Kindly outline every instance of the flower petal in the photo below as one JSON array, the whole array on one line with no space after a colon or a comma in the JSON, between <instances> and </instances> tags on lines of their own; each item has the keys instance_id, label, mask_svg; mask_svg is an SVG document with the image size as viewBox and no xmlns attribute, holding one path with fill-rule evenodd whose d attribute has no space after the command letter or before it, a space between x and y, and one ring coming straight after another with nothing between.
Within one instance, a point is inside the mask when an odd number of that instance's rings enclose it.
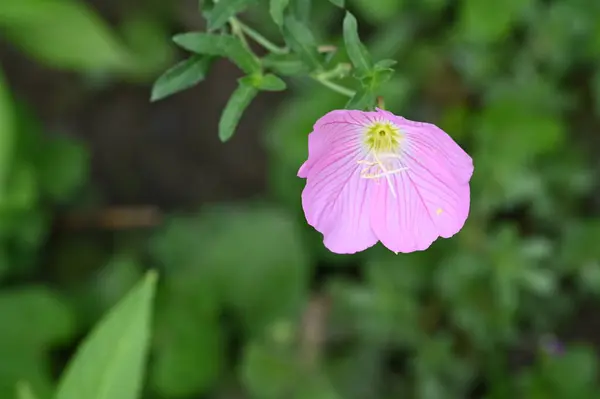
<instances>
[{"instance_id":1,"label":"flower petal","mask_svg":"<svg viewBox=\"0 0 600 399\"><path fill-rule=\"evenodd\" d=\"M395 192L395 197L386 181L381 181L377 186L372 213L372 227L380 241L393 252L410 252L427 249L439 236L446 238L453 236L462 228L468 216L470 203L470 189L468 184L459 184L453 174L446 168L427 165L407 152L401 164L409 170L388 177Z\"/></svg>"},{"instance_id":2,"label":"flower petal","mask_svg":"<svg viewBox=\"0 0 600 399\"><path fill-rule=\"evenodd\" d=\"M310 170L307 179L307 183L302 195L302 203L307 222L324 235L324 245L334 253L349 254L361 251L375 244L377 239L371 228L370 215L372 196L372 181L360 177L360 167L357 163L361 154L355 148L347 145L336 152L330 152L315 163Z\"/></svg>"},{"instance_id":3,"label":"flower petal","mask_svg":"<svg viewBox=\"0 0 600 399\"><path fill-rule=\"evenodd\" d=\"M408 120L402 117L396 116L386 111L380 111L387 118L399 126L401 130L406 136L406 142L414 156L418 157L424 164L445 164L451 171L458 183L469 183L474 170L472 158L446 133L441 129L433 124Z\"/></svg>"},{"instance_id":4,"label":"flower petal","mask_svg":"<svg viewBox=\"0 0 600 399\"><path fill-rule=\"evenodd\" d=\"M305 178L308 176L308 172L310 168L311 163L308 161L312 161L313 164L318 159L320 154L327 149L325 139L327 135L321 134L316 134L313 130L308 136L308 159L303 163L298 172L298 177Z\"/></svg>"},{"instance_id":5,"label":"flower petal","mask_svg":"<svg viewBox=\"0 0 600 399\"><path fill-rule=\"evenodd\" d=\"M315 124L312 131L308 137L308 158L299 169L297 177L306 178L312 166L324 155L328 152L333 151L350 143L357 144L361 138L361 131L377 117L377 112L366 112L346 110L334 110L321 117Z\"/></svg>"}]
</instances>

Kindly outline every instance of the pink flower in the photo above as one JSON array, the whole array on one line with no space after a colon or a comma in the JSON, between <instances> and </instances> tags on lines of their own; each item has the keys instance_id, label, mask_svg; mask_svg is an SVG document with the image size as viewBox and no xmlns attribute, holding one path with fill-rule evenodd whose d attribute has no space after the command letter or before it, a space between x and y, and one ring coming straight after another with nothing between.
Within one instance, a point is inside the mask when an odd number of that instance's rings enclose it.
<instances>
[{"instance_id":1,"label":"pink flower","mask_svg":"<svg viewBox=\"0 0 600 399\"><path fill-rule=\"evenodd\" d=\"M462 228L469 214L470 198L469 182L473 172L473 160L443 131L433 124L410 121L386 111L378 109L374 112L339 110L330 112L317 121L308 141L309 156L298 172L298 176L307 180L302 195L302 203L307 222L324 236L324 245L333 252L343 254L356 253L372 246L379 241L391 251L405 253L427 249L440 236L448 239Z\"/></svg>"}]
</instances>

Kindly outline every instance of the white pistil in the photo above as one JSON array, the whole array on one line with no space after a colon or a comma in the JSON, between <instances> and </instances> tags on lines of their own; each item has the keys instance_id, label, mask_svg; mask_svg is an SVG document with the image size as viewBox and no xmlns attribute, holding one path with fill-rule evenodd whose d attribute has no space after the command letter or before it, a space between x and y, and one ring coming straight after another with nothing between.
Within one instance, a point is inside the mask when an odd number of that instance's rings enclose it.
<instances>
[{"instance_id":1,"label":"white pistil","mask_svg":"<svg viewBox=\"0 0 600 399\"><path fill-rule=\"evenodd\" d=\"M390 176L399 173L403 171L408 170L408 167L404 167L390 170L389 171L382 161L383 159L390 158L401 159L400 155L396 154L383 154L382 159L374 152L372 152L375 162L372 161L362 160L357 161L357 163L363 165L367 165L367 169L362 169L360 176L367 179L377 179L381 177L385 177L393 197L396 197L396 193L391 180ZM382 172L373 174L367 173L369 168L373 166L378 166L381 171Z\"/></svg>"}]
</instances>

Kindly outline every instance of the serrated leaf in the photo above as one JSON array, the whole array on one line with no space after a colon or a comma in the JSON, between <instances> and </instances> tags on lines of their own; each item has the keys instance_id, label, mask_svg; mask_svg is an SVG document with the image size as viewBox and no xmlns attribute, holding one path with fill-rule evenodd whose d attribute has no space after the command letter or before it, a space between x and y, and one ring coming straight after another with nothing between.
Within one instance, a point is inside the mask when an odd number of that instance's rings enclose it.
<instances>
[{"instance_id":1,"label":"serrated leaf","mask_svg":"<svg viewBox=\"0 0 600 399\"><path fill-rule=\"evenodd\" d=\"M71 0L21 0L17 1L0 1L0 29L9 41L38 60L50 66L77 70L94 69L121 69L129 68L134 60L129 51L104 21L83 2Z\"/></svg>"},{"instance_id":2,"label":"serrated leaf","mask_svg":"<svg viewBox=\"0 0 600 399\"><path fill-rule=\"evenodd\" d=\"M204 13L208 21L208 29L212 31L221 28L227 23L230 18L243 11L249 6L258 1L256 0L221 0L216 3L210 12Z\"/></svg>"},{"instance_id":3,"label":"serrated leaf","mask_svg":"<svg viewBox=\"0 0 600 399\"><path fill-rule=\"evenodd\" d=\"M338 7L343 8L345 7L345 0L329 0L331 3Z\"/></svg>"},{"instance_id":4,"label":"serrated leaf","mask_svg":"<svg viewBox=\"0 0 600 399\"><path fill-rule=\"evenodd\" d=\"M270 14L273 20L277 25L281 27L284 21L284 12L288 5L290 0L270 0L269 9Z\"/></svg>"},{"instance_id":5,"label":"serrated leaf","mask_svg":"<svg viewBox=\"0 0 600 399\"><path fill-rule=\"evenodd\" d=\"M349 12L347 12L343 22L343 31L344 41L349 58L356 71L356 74L360 76L365 76L370 74L373 68L373 62L366 48L362 43L358 34L358 27L356 18Z\"/></svg>"},{"instance_id":6,"label":"serrated leaf","mask_svg":"<svg viewBox=\"0 0 600 399\"><path fill-rule=\"evenodd\" d=\"M222 142L226 142L232 137L245 110L258 93L258 89L250 85L244 83L240 81L239 85L230 98L225 108L222 113L219 123L219 137Z\"/></svg>"},{"instance_id":7,"label":"serrated leaf","mask_svg":"<svg viewBox=\"0 0 600 399\"><path fill-rule=\"evenodd\" d=\"M136 399L140 397L150 335L152 306L157 278L155 272L149 272L99 323L81 345L67 367L60 381L55 399L111 399L115 398L126 399Z\"/></svg>"},{"instance_id":8,"label":"serrated leaf","mask_svg":"<svg viewBox=\"0 0 600 399\"><path fill-rule=\"evenodd\" d=\"M245 47L238 38L230 35L221 35L199 32L191 32L174 36L173 41L181 47L189 51L199 54L225 57L231 59L240 69L249 74L261 71L261 64L257 57Z\"/></svg>"},{"instance_id":9,"label":"serrated leaf","mask_svg":"<svg viewBox=\"0 0 600 399\"><path fill-rule=\"evenodd\" d=\"M194 55L193 56L180 62L165 72L157 79L152 88L151 101L157 101L176 93L190 88L204 80L208 71L211 61L210 57Z\"/></svg>"},{"instance_id":10,"label":"serrated leaf","mask_svg":"<svg viewBox=\"0 0 600 399\"><path fill-rule=\"evenodd\" d=\"M308 27L303 24L293 17L291 16L287 16L283 28L283 35L286 42L294 52L296 52L305 63L313 70L320 69L321 67L321 58L318 52L317 45L314 37Z\"/></svg>"},{"instance_id":11,"label":"serrated leaf","mask_svg":"<svg viewBox=\"0 0 600 399\"><path fill-rule=\"evenodd\" d=\"M261 59L265 68L272 70L277 73L284 76L292 76L310 73L309 69L296 54L270 54Z\"/></svg>"}]
</instances>

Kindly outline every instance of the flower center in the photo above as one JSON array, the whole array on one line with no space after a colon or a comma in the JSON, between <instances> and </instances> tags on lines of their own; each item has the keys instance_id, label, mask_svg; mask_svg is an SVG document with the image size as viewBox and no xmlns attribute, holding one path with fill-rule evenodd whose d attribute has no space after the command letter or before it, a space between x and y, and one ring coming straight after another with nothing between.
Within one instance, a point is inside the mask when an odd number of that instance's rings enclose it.
<instances>
[{"instance_id":1,"label":"flower center","mask_svg":"<svg viewBox=\"0 0 600 399\"><path fill-rule=\"evenodd\" d=\"M370 151L377 153L396 153L401 141L401 135L398 127L389 122L377 122L368 127L365 136L365 144Z\"/></svg>"},{"instance_id":2,"label":"flower center","mask_svg":"<svg viewBox=\"0 0 600 399\"><path fill-rule=\"evenodd\" d=\"M390 122L376 122L366 129L364 141L367 152L367 159L361 160L357 162L365 167L360 173L361 178L378 180L384 177L390 188L391 193L395 198L396 194L390 177L395 174L407 170L407 168L399 165L397 161L402 158L398 151L402 137L399 128Z\"/></svg>"}]
</instances>

